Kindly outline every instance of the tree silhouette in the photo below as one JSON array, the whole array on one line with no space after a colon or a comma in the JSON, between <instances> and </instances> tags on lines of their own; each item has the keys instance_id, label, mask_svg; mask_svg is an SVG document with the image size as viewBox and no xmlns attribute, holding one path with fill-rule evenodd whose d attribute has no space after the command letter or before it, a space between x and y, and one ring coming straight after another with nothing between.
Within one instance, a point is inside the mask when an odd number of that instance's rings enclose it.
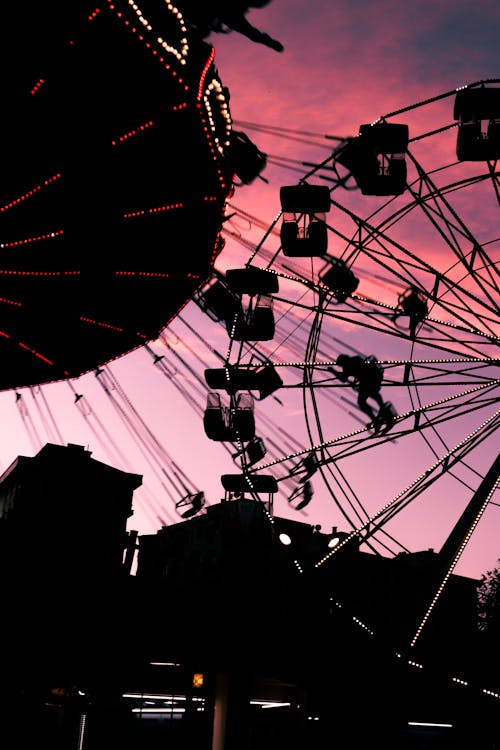
<instances>
[{"instance_id":1,"label":"tree silhouette","mask_svg":"<svg viewBox=\"0 0 500 750\"><path fill-rule=\"evenodd\" d=\"M497 567L482 575L478 589L478 626L480 631L485 632L500 639L500 558Z\"/></svg>"}]
</instances>

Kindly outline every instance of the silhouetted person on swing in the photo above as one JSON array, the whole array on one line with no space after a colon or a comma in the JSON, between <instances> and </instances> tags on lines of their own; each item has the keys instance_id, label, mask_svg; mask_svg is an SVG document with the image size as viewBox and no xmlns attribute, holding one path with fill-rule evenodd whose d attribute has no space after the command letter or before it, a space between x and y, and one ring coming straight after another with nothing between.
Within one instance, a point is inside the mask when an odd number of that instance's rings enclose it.
<instances>
[{"instance_id":1,"label":"silhouetted person on swing","mask_svg":"<svg viewBox=\"0 0 500 750\"><path fill-rule=\"evenodd\" d=\"M391 404L383 400L380 390L383 379L383 369L374 356L362 357L358 355L352 356L341 354L337 357L336 364L341 367L341 371L336 370L332 367L328 368L341 382L347 382L352 378L352 385L358 392L357 402L360 409L369 416L373 423L374 431L378 432L382 424L386 424L388 429L394 422L395 415ZM377 415L368 402L370 398L377 403L379 410Z\"/></svg>"},{"instance_id":2,"label":"silhouetted person on swing","mask_svg":"<svg viewBox=\"0 0 500 750\"><path fill-rule=\"evenodd\" d=\"M421 290L412 286L407 289L399 295L398 304L391 319L395 322L400 315L407 315L409 320L410 339L415 340L417 326L427 317L428 311L427 303L424 295Z\"/></svg>"},{"instance_id":3,"label":"silhouetted person on swing","mask_svg":"<svg viewBox=\"0 0 500 750\"><path fill-rule=\"evenodd\" d=\"M242 2L238 0L180 0L178 6L188 22L205 38L213 32L220 33L238 32L252 41L266 46L279 52L283 51L283 45L272 37L256 28L247 20L246 15L251 8L262 8L269 4L272 0L251 0L251 2Z\"/></svg>"}]
</instances>

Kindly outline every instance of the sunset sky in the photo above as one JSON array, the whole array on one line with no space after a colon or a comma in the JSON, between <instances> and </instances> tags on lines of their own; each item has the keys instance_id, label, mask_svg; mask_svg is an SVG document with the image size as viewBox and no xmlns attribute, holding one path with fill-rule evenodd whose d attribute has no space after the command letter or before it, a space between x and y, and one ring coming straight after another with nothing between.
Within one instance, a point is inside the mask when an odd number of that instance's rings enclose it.
<instances>
[{"instance_id":1,"label":"sunset sky","mask_svg":"<svg viewBox=\"0 0 500 750\"><path fill-rule=\"evenodd\" d=\"M223 234L226 244L216 264L220 270L244 265L280 211L279 187L296 184L312 164L324 162L340 139L356 136L360 125L479 81L500 79L500 7L496 0L420 0L406 5L394 0L313 0L273 0L268 7L247 14L250 21L285 45L281 54L235 33L210 37L220 78L229 91L233 128L245 132L269 159L264 173L250 185L237 185L229 204ZM41 386L0 393L3 430L0 435L0 468L3 472L18 455L33 455L47 442L84 444L96 459L143 476L143 487L136 492L130 528L152 534L162 525L181 521L174 502L183 494L174 490L164 474L177 471L177 487L204 491L208 505L224 497L220 475L239 472L227 449L204 436L202 417L208 387L198 381L205 367L218 367L229 346L227 332L190 302L157 342L114 361L100 381L92 372L74 381ZM372 449L364 432L362 451L338 466L371 515L424 474L449 447L463 439L484 420L493 420L494 408L489 402L475 416L452 419L437 428L430 443L409 434ZM440 549L498 451L498 433L493 432L470 455L455 477L445 477L429 488L392 522L389 530L408 550ZM287 388L255 407L258 432L264 439L270 423L275 440L282 429L280 448L291 455L322 441L316 432L308 433L300 391ZM448 194L455 211L498 265L500 254L499 205L490 182ZM331 357L345 350L377 354L381 361L433 357L437 351L413 351L406 340L403 350L391 336L370 330L364 312L353 326L346 318L337 322L331 338L323 338L323 349L336 340ZM390 237L442 272L452 268L455 258L427 220L412 212L388 228ZM498 491L486 510L455 572L478 578L500 559ZM318 474L313 478L314 496L304 512L294 511L285 494L275 498L275 513L329 529L352 530ZM320 401L320 431L327 441L360 429L365 423L356 408L352 392L346 387L342 401ZM410 124L410 138L453 124L453 95L394 116L393 121ZM348 235L353 229L342 207L376 223L382 201L344 189L334 191L335 204L326 222ZM456 128L415 143L415 155L427 172L455 163ZM377 275L372 266L360 264L360 293L387 305L395 305L401 288L391 267ZM314 308L315 300L296 285L284 280L279 293ZM400 414L409 408L408 395L396 386L388 395ZM484 169L484 164L452 166L449 182ZM256 256L255 264L264 266L280 246L275 232L266 244L269 255ZM435 386L421 395L426 404L449 393ZM343 244L332 231L328 252L339 255ZM464 353L463 334L457 332L456 357ZM305 342L304 327L295 332L298 350ZM489 340L482 355L499 358ZM275 361L284 363L286 349L276 348ZM286 319L293 330L294 311L286 306ZM469 283L457 270L455 278L465 290ZM316 259L310 274L316 275L323 265ZM161 365L153 363L155 353L162 356ZM198 178L193 164L192 181Z\"/></svg>"}]
</instances>

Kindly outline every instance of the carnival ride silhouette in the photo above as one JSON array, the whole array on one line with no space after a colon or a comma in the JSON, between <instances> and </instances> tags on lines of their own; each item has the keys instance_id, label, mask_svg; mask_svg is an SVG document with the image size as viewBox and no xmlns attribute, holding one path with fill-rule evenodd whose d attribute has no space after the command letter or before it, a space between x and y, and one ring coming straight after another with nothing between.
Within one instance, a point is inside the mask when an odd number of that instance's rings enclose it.
<instances>
[{"instance_id":1,"label":"carnival ride silhouette","mask_svg":"<svg viewBox=\"0 0 500 750\"><path fill-rule=\"evenodd\" d=\"M65 380L86 418L93 411L73 380L92 371L153 464L160 463L167 501L155 516L188 518L204 510L205 496L157 439L118 381L111 362L138 348L200 416L200 429L235 461L236 472L220 479L230 498L268 496L270 523L276 498L298 513L311 505L317 483L350 532L346 535L376 553L391 554L409 550L398 522L420 502L430 515L437 496L455 497L459 489L465 509L494 460L498 421L498 227L480 219L486 208L494 214L500 202L500 79L481 81L416 102L361 126L356 136L337 137L326 158L308 166L262 152L237 126L282 138L314 136L231 119L228 93L217 72L213 47L193 31L174 6L158 8L103 1L71 11L67 27L45 21L45 38L33 22L17 75L19 87L5 84L9 115L0 126L7 148L2 174L2 209L0 339L3 353L0 389L15 390L21 416L30 421L23 389ZM390 393L391 409L381 431L359 411L350 382L343 382L334 371L339 355L374 355L383 369L382 389ZM281 210L273 222L262 222L236 205L235 179L243 186L260 177L268 162L301 176L278 186ZM491 502L499 476L493 475L456 548L451 551L444 577L450 574ZM227 353L216 352L183 314L187 305L227 336ZM220 270L218 263L229 240L244 247L245 258L238 267ZM289 404L304 414L302 434L284 431L279 410ZM442 125L414 132L412 118L438 106ZM236 217L262 227L262 241L253 244L234 226ZM176 351L171 341L184 328L199 344L198 351ZM373 475L371 497L367 499L359 468L361 461ZM94 413L100 437L112 439ZM335 556L337 547L316 563L319 567ZM449 502L450 531L458 514Z\"/></svg>"}]
</instances>

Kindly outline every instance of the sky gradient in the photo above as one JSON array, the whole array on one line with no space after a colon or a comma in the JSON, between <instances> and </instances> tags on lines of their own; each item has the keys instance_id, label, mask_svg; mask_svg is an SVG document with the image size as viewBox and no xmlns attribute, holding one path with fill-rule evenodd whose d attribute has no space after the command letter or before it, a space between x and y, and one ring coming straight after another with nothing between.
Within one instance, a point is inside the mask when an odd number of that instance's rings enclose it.
<instances>
[{"instance_id":1,"label":"sky gradient","mask_svg":"<svg viewBox=\"0 0 500 750\"><path fill-rule=\"evenodd\" d=\"M439 2L420 0L408 6L394 0L349 2L274 0L267 8L250 12L249 20L285 45L282 54L254 43L236 33L212 36L220 78L229 89L231 114L235 129L244 131L268 157L264 178L235 188L224 233L226 244L216 266L222 270L243 265L279 212L279 186L296 183L309 164L326 160L339 138L356 136L360 124L477 81L500 78L498 46L500 7L494 0ZM162 525L181 520L174 504L180 497L164 474L176 471L178 488L203 490L210 505L223 497L220 475L238 471L226 449L205 437L201 420L207 392L185 365L186 361L200 374L204 372L194 352L203 357L207 367L215 367L228 348L227 333L190 303L164 333L163 339L115 361L101 380L91 373L71 382L43 386L0 394L3 428L0 440L0 465L4 471L18 455L34 455L46 441L87 445L96 459L144 476L143 487L137 491L130 528L152 534ZM413 436L361 453L344 463L349 482L372 514L409 485L433 463L433 453L468 434L464 417L439 428L432 448ZM436 483L392 523L391 530L410 550L440 549L471 494L498 451L494 435L485 442L458 479ZM453 206L498 263L500 252L499 207L491 189L475 186L453 194ZM500 519L497 499L490 503L456 571L478 578L500 558L499 537ZM302 401L295 391L285 391L264 406L268 418L280 426L290 454L320 439L307 432ZM393 226L391 236L443 271L454 261L429 225L411 216ZM313 500L304 512L295 512L284 497L275 498L275 512L309 523L351 531L317 475ZM398 358L399 351L390 337L372 333L364 324L354 327L345 320L338 322L338 336L357 350L376 354L383 360ZM329 436L347 434L361 425L352 395L346 391L344 407L322 404L321 424ZM411 137L452 122L453 97L411 110ZM455 130L423 142L418 153L427 171L454 161ZM364 293L392 305L399 292L390 271L376 278L368 267L360 285ZM363 200L358 191L335 191L335 200L365 218L378 210L378 199ZM347 218L335 207L328 220L349 230ZM284 280L283 287L289 297L303 293ZM339 238L331 238L330 252L341 250ZM288 129L274 134L263 132L262 127ZM394 122L407 122L409 113L395 117ZM153 364L155 352L163 357L161 366ZM256 404L257 419L265 404Z\"/></svg>"}]
</instances>

